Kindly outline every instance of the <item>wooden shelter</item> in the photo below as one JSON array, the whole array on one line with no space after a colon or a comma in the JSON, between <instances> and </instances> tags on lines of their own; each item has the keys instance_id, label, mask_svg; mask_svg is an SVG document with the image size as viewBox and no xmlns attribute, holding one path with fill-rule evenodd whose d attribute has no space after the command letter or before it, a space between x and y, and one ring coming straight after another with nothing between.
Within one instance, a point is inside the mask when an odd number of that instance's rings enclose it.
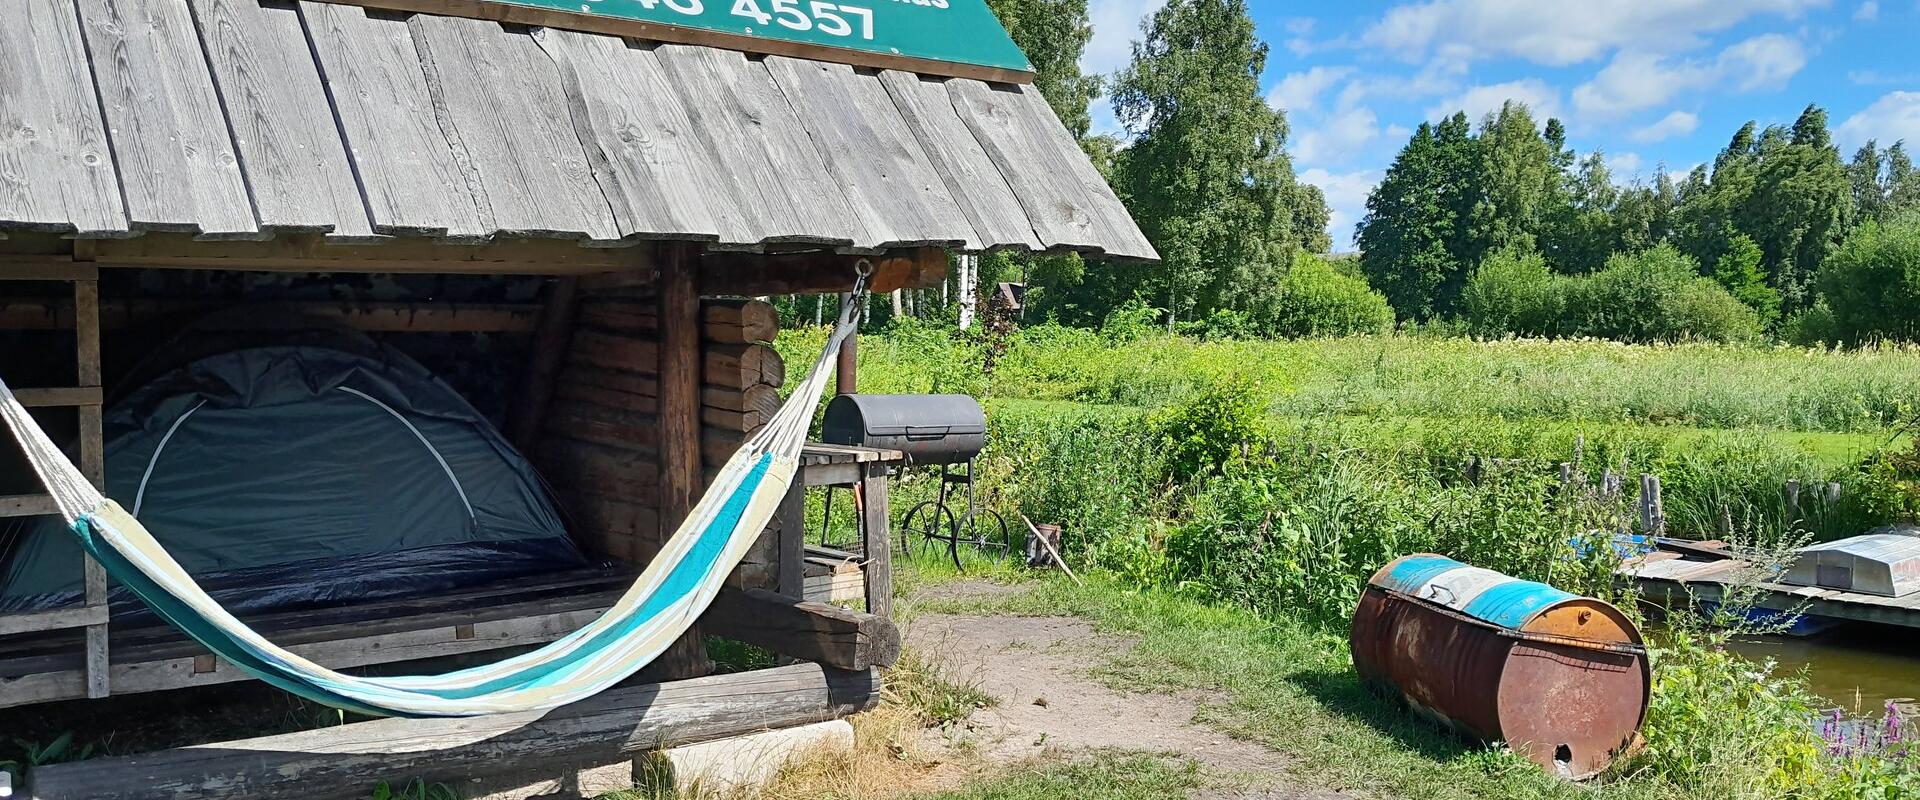
<instances>
[{"instance_id":1,"label":"wooden shelter","mask_svg":"<svg viewBox=\"0 0 1920 800\"><path fill-rule=\"evenodd\" d=\"M875 291L940 284L951 253L1007 249L1147 261L1157 254L1033 86L875 68L905 63L788 43L756 49L750 37L718 37L467 0L14 0L0 20L0 331L0 373L76 441L80 464L97 479L105 463L100 422L117 351L139 349L157 322L247 302L271 272L322 290L290 307L376 334L471 336L518 343L514 357L475 353L510 391L501 425L545 473L582 546L625 565L481 587L450 595L251 618L260 631L329 666L365 666L542 644L602 611L701 493L705 473L768 417L789 368L769 346L779 322L757 295L846 292L861 260L875 267ZM828 677L793 683L818 702L768 701L800 716L843 713L870 703L871 680L842 677L888 663L899 641L885 614L885 454L824 447L809 454L818 481L867 481L880 536L864 557L871 615L803 602L795 501L703 623L703 629L828 666ZM84 606L0 616L0 707L170 689L245 678L166 627L116 627L107 614L107 578L89 562ZM416 278L498 282L453 302L417 289L386 300L358 289ZM655 666L658 680L690 679L707 671L697 636ZM781 719L732 704L700 736L757 728ZM644 749L662 742L600 724L578 748ZM0 517L50 513L46 497L0 495ZM206 285L212 269L231 293L153 292L153 286ZM230 324L273 327L288 302ZM415 756L415 774L433 774L434 758Z\"/></svg>"}]
</instances>

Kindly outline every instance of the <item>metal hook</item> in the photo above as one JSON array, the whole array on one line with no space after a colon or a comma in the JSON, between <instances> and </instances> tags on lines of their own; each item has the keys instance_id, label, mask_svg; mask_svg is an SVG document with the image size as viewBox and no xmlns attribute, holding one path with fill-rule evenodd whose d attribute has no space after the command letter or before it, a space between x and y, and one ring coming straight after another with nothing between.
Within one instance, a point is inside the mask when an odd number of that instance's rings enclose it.
<instances>
[{"instance_id":1,"label":"metal hook","mask_svg":"<svg viewBox=\"0 0 1920 800\"><path fill-rule=\"evenodd\" d=\"M856 275L863 278L869 277L873 274L874 268L870 261L864 257L856 261L855 267Z\"/></svg>"}]
</instances>

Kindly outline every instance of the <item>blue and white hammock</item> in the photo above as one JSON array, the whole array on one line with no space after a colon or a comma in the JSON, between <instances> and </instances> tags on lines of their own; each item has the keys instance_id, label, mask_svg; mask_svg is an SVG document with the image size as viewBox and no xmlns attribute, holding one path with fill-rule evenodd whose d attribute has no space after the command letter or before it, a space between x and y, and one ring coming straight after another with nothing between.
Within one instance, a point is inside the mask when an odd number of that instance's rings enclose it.
<instances>
[{"instance_id":1,"label":"blue and white hammock","mask_svg":"<svg viewBox=\"0 0 1920 800\"><path fill-rule=\"evenodd\" d=\"M861 302L848 303L814 368L767 425L750 438L721 469L702 498L634 584L609 611L585 627L534 651L484 666L436 675L364 678L327 669L267 640L212 600L134 517L100 493L37 425L6 385L0 381L0 412L82 546L115 578L143 599L155 612L234 666L276 687L329 706L372 715L406 717L456 717L554 708L592 696L643 669L696 622L767 525L795 475L806 432L832 370L833 355L852 332Z\"/></svg>"}]
</instances>

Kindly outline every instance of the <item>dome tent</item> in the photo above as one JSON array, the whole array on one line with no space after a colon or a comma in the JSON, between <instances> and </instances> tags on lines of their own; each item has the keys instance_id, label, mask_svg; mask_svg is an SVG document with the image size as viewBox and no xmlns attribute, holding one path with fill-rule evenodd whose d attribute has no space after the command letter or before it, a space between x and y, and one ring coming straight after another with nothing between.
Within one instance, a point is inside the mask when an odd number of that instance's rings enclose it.
<instances>
[{"instance_id":1,"label":"dome tent","mask_svg":"<svg viewBox=\"0 0 1920 800\"><path fill-rule=\"evenodd\" d=\"M284 330L243 335L193 330L166 346L119 385L136 387L111 403L105 414L107 493L135 515L215 598L234 611L286 610L437 593L505 578L585 566L535 471L488 421L454 390L408 356L356 333L294 320ZM80 550L57 519L41 518L20 523L0 541L0 610L36 610L78 602L82 594ZM141 613L137 602L116 588L115 614Z\"/></svg>"}]
</instances>

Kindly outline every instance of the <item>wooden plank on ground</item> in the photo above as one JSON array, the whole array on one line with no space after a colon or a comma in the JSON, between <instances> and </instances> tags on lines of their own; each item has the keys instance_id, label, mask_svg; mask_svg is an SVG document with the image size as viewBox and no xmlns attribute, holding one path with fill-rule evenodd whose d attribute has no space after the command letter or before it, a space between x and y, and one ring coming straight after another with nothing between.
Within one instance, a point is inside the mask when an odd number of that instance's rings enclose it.
<instances>
[{"instance_id":1,"label":"wooden plank on ground","mask_svg":"<svg viewBox=\"0 0 1920 800\"><path fill-rule=\"evenodd\" d=\"M375 236L297 11L292 6L263 3L258 0L191 0L202 42L234 136L261 229L268 231L320 231L338 239L368 240Z\"/></svg>"},{"instance_id":2,"label":"wooden plank on ground","mask_svg":"<svg viewBox=\"0 0 1920 800\"><path fill-rule=\"evenodd\" d=\"M694 134L715 164L723 167L718 177L731 189L727 195L741 202L743 217L751 227L736 243L722 230L722 243L754 245L776 242L801 242L844 245L872 241L852 212L840 187L828 175L824 164L804 139L798 118L765 69L736 52L678 45L662 45L653 52L682 97L699 99L686 107Z\"/></svg>"},{"instance_id":3,"label":"wooden plank on ground","mask_svg":"<svg viewBox=\"0 0 1920 800\"><path fill-rule=\"evenodd\" d=\"M943 81L925 79L911 72L887 71L879 75L904 122L923 145L923 151L977 234L969 249L997 246L1044 250L1018 197L993 161L956 112Z\"/></svg>"},{"instance_id":4,"label":"wooden plank on ground","mask_svg":"<svg viewBox=\"0 0 1920 800\"><path fill-rule=\"evenodd\" d=\"M432 100L410 30L402 19L370 18L364 9L340 4L299 0L299 11L363 192L375 232L394 235L443 236L461 240L481 239L493 229L481 219L474 194L454 162L452 151L431 110Z\"/></svg>"},{"instance_id":5,"label":"wooden plank on ground","mask_svg":"<svg viewBox=\"0 0 1920 800\"><path fill-rule=\"evenodd\" d=\"M32 131L32 135L0 135L0 171L9 187L0 193L0 227L76 233L81 236L117 235L126 231L127 223L114 160L111 154L74 3L70 0L16 0L8 5L6 23L0 26L0 97L7 98L4 124L16 131Z\"/></svg>"},{"instance_id":6,"label":"wooden plank on ground","mask_svg":"<svg viewBox=\"0 0 1920 800\"><path fill-rule=\"evenodd\" d=\"M531 35L557 66L574 130L623 236L710 240L745 240L751 227L728 183L718 178L725 170L697 141L676 86L668 81L652 51L631 47L620 38L540 27Z\"/></svg>"},{"instance_id":7,"label":"wooden plank on ground","mask_svg":"<svg viewBox=\"0 0 1920 800\"><path fill-rule=\"evenodd\" d=\"M1050 249L1058 248L1095 251L1128 258L1158 258L1156 253L1132 221L1127 212L1036 91L1022 87L992 86L974 80L954 79L946 86L957 112L1014 189L1042 242Z\"/></svg>"},{"instance_id":8,"label":"wooden plank on ground","mask_svg":"<svg viewBox=\"0 0 1920 800\"><path fill-rule=\"evenodd\" d=\"M193 232L207 239L261 239L237 154L185 0L78 0L100 100L104 109L130 221L133 229Z\"/></svg>"},{"instance_id":9,"label":"wooden plank on ground","mask_svg":"<svg viewBox=\"0 0 1920 800\"><path fill-rule=\"evenodd\" d=\"M856 244L881 248L926 246L977 247L978 237L922 149L921 141L914 135L876 76L856 74L851 66L773 56L762 62L791 104L808 133L814 150L840 184L854 214L859 218L871 239Z\"/></svg>"},{"instance_id":10,"label":"wooden plank on ground","mask_svg":"<svg viewBox=\"0 0 1920 800\"><path fill-rule=\"evenodd\" d=\"M555 64L526 33L508 32L495 22L420 13L408 20L432 102L431 108L454 151L455 160L498 234L519 237L581 238L608 243L622 238L573 128Z\"/></svg>"},{"instance_id":11,"label":"wooden plank on ground","mask_svg":"<svg viewBox=\"0 0 1920 800\"><path fill-rule=\"evenodd\" d=\"M757 589L745 590L724 589L701 619L704 631L764 648L785 656L851 670L892 666L900 654L901 634L891 619Z\"/></svg>"},{"instance_id":12,"label":"wooden plank on ground","mask_svg":"<svg viewBox=\"0 0 1920 800\"><path fill-rule=\"evenodd\" d=\"M376 720L291 734L44 767L36 771L34 793L41 800L130 800L212 794L231 800L289 797L317 800L365 798L376 783L403 784L414 779L470 787L476 778L522 772L532 758L555 763L602 764L631 759L660 748L841 717L873 707L879 701L880 679L877 671L839 671L813 664L798 665L660 684L619 688L559 709L455 719Z\"/></svg>"}]
</instances>

